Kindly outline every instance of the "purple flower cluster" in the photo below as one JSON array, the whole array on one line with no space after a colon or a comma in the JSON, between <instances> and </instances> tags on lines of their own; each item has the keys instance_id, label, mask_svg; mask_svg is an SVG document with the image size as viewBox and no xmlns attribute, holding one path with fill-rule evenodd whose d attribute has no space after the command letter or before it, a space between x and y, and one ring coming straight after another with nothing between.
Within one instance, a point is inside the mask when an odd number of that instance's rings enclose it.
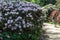
<instances>
[{"instance_id":1,"label":"purple flower cluster","mask_svg":"<svg viewBox=\"0 0 60 40\"><path fill-rule=\"evenodd\" d=\"M7 30L5 29L16 30L17 29L21 31L24 29L22 28L27 28L34 27L34 25L38 25L38 21L37 23L38 18L34 15L35 13L38 17L39 14L39 17L40 17L39 13L40 15L40 12L41 10L39 6L35 4L33 4L29 2L16 2L14 5L11 1L11 3L2 2L4 3L0 3L0 24L1 22L0 26L2 23L2 28L0 29Z\"/></svg>"}]
</instances>

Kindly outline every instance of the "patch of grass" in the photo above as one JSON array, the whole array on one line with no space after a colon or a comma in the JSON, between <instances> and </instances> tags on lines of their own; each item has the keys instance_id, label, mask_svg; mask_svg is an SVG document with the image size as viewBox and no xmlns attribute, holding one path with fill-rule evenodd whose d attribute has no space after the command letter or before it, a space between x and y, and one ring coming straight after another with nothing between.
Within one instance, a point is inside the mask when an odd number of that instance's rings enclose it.
<instances>
[{"instance_id":1,"label":"patch of grass","mask_svg":"<svg viewBox=\"0 0 60 40\"><path fill-rule=\"evenodd\" d=\"M57 24L60 26L60 23Z\"/></svg>"},{"instance_id":2,"label":"patch of grass","mask_svg":"<svg viewBox=\"0 0 60 40\"><path fill-rule=\"evenodd\" d=\"M55 24L53 22L49 22L51 24Z\"/></svg>"},{"instance_id":3,"label":"patch of grass","mask_svg":"<svg viewBox=\"0 0 60 40\"><path fill-rule=\"evenodd\" d=\"M54 24L54 22L53 22L49 22L47 23ZM60 26L60 23L58 23L56 24Z\"/></svg>"}]
</instances>

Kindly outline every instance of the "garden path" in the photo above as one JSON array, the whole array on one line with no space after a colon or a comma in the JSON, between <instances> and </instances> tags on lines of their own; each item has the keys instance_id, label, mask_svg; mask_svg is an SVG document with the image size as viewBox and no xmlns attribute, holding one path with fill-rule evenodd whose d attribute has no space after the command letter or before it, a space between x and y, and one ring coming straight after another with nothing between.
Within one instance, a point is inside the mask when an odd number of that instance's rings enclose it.
<instances>
[{"instance_id":1,"label":"garden path","mask_svg":"<svg viewBox=\"0 0 60 40\"><path fill-rule=\"evenodd\" d=\"M54 24L44 23L44 26L41 28L43 29L42 38L41 40L60 40L60 26L55 27Z\"/></svg>"}]
</instances>

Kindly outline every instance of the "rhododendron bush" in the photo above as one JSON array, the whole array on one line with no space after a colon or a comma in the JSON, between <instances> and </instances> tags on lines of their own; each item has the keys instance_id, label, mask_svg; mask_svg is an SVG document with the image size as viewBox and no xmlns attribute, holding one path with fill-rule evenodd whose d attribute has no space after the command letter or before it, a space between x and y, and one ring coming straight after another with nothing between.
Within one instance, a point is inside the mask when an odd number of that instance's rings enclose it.
<instances>
[{"instance_id":1,"label":"rhododendron bush","mask_svg":"<svg viewBox=\"0 0 60 40\"><path fill-rule=\"evenodd\" d=\"M41 9L39 5L33 4L29 2L19 2L11 3L13 2L7 3L8 2L3 2L1 3L0 4L0 35L1 33L0 38L2 40L37 40L38 38L36 37L40 36L41 29L43 22L43 17L41 11Z\"/></svg>"}]
</instances>

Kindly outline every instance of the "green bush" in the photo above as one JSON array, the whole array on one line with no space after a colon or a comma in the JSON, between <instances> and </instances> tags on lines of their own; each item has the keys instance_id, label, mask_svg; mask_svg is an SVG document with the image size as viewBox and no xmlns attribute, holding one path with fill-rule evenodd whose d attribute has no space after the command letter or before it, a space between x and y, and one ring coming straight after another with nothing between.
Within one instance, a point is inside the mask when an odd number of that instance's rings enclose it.
<instances>
[{"instance_id":1,"label":"green bush","mask_svg":"<svg viewBox=\"0 0 60 40\"><path fill-rule=\"evenodd\" d=\"M44 15L45 22L49 22L50 21L50 17L51 13L54 9L57 9L56 5L49 4L43 7L42 8L42 12Z\"/></svg>"},{"instance_id":2,"label":"green bush","mask_svg":"<svg viewBox=\"0 0 60 40\"><path fill-rule=\"evenodd\" d=\"M1 33L0 38L2 40L38 40L38 39L41 34L41 31L43 30L41 30L43 22L43 16L42 15L40 6L39 6L35 4L33 4L29 2L14 2L6 3L8 2L3 2L1 3L0 4L0 35Z\"/></svg>"}]
</instances>

